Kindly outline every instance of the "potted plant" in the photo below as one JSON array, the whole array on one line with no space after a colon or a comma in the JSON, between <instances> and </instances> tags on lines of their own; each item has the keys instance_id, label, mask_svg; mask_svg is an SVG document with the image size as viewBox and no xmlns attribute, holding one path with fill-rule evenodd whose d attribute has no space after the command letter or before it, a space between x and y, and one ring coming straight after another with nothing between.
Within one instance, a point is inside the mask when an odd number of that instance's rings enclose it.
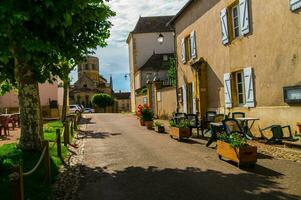
<instances>
[{"instance_id":1,"label":"potted plant","mask_svg":"<svg viewBox=\"0 0 301 200\"><path fill-rule=\"evenodd\" d=\"M141 126L145 126L145 122L142 118L142 112L143 106L139 104L137 107L136 115L139 120Z\"/></svg>"},{"instance_id":2,"label":"potted plant","mask_svg":"<svg viewBox=\"0 0 301 200\"><path fill-rule=\"evenodd\" d=\"M155 123L155 131L159 133L164 133L165 132L165 128L163 124L157 121Z\"/></svg>"},{"instance_id":3,"label":"potted plant","mask_svg":"<svg viewBox=\"0 0 301 200\"><path fill-rule=\"evenodd\" d=\"M153 127L153 122L154 114L152 110L151 110L149 106L145 105L144 105L141 111L141 117L143 121L144 121L147 128L148 129L152 129Z\"/></svg>"},{"instance_id":4,"label":"potted plant","mask_svg":"<svg viewBox=\"0 0 301 200\"><path fill-rule=\"evenodd\" d=\"M171 138L174 138L180 140L183 138L187 138L191 137L191 132L189 126L189 121L185 119L183 120L182 120L177 124L172 120L169 121L170 128L170 132L169 133Z\"/></svg>"},{"instance_id":5,"label":"potted plant","mask_svg":"<svg viewBox=\"0 0 301 200\"><path fill-rule=\"evenodd\" d=\"M234 162L237 163L238 167L241 167L241 165L247 164L252 167L254 167L257 161L257 147L248 145L246 140L244 136L238 133L234 133L230 134L223 133L218 136L217 147L217 153L220 159L222 159L222 157L229 159Z\"/></svg>"}]
</instances>

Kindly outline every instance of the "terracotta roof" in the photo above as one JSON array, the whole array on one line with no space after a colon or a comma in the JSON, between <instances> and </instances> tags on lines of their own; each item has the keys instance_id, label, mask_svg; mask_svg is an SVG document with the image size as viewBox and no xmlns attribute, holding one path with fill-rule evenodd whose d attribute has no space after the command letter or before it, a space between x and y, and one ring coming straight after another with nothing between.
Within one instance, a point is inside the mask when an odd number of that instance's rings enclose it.
<instances>
[{"instance_id":1,"label":"terracotta roof","mask_svg":"<svg viewBox=\"0 0 301 200\"><path fill-rule=\"evenodd\" d=\"M118 99L130 99L130 92L121 92L117 93L114 93L114 96Z\"/></svg>"},{"instance_id":2,"label":"terracotta roof","mask_svg":"<svg viewBox=\"0 0 301 200\"><path fill-rule=\"evenodd\" d=\"M171 54L153 54L148 60L139 70L157 70L164 69L168 70L169 64L169 59L170 57L174 57L174 54L170 53ZM164 56L167 56L167 60L164 60Z\"/></svg>"},{"instance_id":3,"label":"terracotta roof","mask_svg":"<svg viewBox=\"0 0 301 200\"><path fill-rule=\"evenodd\" d=\"M161 32L171 32L173 31L172 27L169 27L165 25L175 16L154 16L152 17L140 17L134 29L131 33L142 33Z\"/></svg>"}]
</instances>

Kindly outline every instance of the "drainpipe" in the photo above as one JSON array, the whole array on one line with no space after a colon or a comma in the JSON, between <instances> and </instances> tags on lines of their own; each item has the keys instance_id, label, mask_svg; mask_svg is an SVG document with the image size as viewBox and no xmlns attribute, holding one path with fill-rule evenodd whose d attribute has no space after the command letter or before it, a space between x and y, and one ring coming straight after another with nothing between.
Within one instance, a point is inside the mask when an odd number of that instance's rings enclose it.
<instances>
[{"instance_id":1,"label":"drainpipe","mask_svg":"<svg viewBox=\"0 0 301 200\"><path fill-rule=\"evenodd\" d=\"M177 103L176 112L179 112L179 107L178 92L178 87L179 89L178 82L178 64L177 49L177 41L176 32L175 29L173 33L174 39L174 49L175 53L173 54L175 54L176 68L176 97ZM174 27L173 27L174 29L176 28Z\"/></svg>"}]
</instances>

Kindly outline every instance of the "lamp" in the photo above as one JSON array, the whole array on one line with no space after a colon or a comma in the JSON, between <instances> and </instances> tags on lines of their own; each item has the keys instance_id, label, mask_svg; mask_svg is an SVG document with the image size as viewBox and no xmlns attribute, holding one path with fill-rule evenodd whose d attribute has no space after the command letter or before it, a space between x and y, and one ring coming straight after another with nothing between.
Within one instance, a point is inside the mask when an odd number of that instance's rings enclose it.
<instances>
[{"instance_id":1,"label":"lamp","mask_svg":"<svg viewBox=\"0 0 301 200\"><path fill-rule=\"evenodd\" d=\"M164 41L164 35L163 37L162 33L160 33L157 40L159 43L160 44L162 44Z\"/></svg>"}]
</instances>

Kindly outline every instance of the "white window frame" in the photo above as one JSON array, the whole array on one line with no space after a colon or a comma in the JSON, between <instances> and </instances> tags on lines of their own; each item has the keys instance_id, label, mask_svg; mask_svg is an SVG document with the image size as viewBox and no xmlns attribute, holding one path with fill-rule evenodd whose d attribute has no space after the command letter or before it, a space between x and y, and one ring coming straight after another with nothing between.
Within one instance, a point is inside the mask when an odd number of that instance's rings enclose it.
<instances>
[{"instance_id":1,"label":"white window frame","mask_svg":"<svg viewBox=\"0 0 301 200\"><path fill-rule=\"evenodd\" d=\"M238 106L244 106L246 102L246 94L245 90L244 75L243 71L237 71L239 72L235 72L235 78L236 90L237 102ZM238 81L238 77L239 73L241 76L241 80L240 84L242 85L242 93L239 93L238 85L239 85ZM243 95L243 100L242 104L240 101L239 103L239 95L243 94L241 95Z\"/></svg>"},{"instance_id":2,"label":"white window frame","mask_svg":"<svg viewBox=\"0 0 301 200\"><path fill-rule=\"evenodd\" d=\"M240 24L240 13L239 4L235 5L234 8L233 6L231 10L232 16L232 22L233 38L235 39L241 37L242 35ZM237 16L236 16L238 20L238 22L237 27L234 27L234 9L238 10L237 11ZM237 37L235 34L235 28L238 28L239 32L239 34Z\"/></svg>"}]
</instances>

